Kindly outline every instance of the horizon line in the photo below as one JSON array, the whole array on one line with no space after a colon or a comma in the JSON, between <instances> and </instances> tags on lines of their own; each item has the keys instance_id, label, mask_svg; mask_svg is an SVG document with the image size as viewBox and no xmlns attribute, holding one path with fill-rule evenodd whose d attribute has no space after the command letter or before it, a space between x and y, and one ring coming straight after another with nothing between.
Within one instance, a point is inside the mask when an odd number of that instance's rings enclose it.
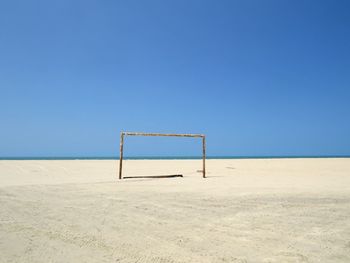
<instances>
[{"instance_id":1,"label":"horizon line","mask_svg":"<svg viewBox=\"0 0 350 263\"><path fill-rule=\"evenodd\" d=\"M297 159L304 158L350 158L350 155L211 155L206 157L206 159L284 159L293 158ZM0 160L119 160L119 155L117 156L0 156ZM127 156L123 158L126 160L164 160L162 159L170 160L174 160L178 159L183 160L198 159L202 159L202 156L177 156Z\"/></svg>"}]
</instances>

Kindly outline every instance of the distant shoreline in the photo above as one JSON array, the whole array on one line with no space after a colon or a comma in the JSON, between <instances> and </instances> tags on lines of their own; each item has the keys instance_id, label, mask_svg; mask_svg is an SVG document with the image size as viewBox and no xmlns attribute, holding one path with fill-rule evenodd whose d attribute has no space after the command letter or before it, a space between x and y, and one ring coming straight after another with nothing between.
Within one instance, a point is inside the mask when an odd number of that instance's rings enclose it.
<instances>
[{"instance_id":1,"label":"distant shoreline","mask_svg":"<svg viewBox=\"0 0 350 263\"><path fill-rule=\"evenodd\" d=\"M289 156L284 156L207 156L206 159L289 159L312 158L350 158L350 155L316 155L314 156L310 155L302 156L297 156L293 155ZM76 157L0 157L0 160L119 160L119 156L115 157L86 157L78 156ZM203 158L200 156L135 156L130 156L128 157L124 157L125 160L194 160L198 159L199 160Z\"/></svg>"}]
</instances>

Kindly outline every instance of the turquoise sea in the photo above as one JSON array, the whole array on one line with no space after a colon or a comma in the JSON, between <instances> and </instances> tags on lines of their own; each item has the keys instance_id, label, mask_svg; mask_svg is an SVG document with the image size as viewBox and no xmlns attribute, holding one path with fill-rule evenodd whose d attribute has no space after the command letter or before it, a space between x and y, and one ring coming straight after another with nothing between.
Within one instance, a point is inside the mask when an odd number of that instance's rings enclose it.
<instances>
[{"instance_id":1,"label":"turquoise sea","mask_svg":"<svg viewBox=\"0 0 350 263\"><path fill-rule=\"evenodd\" d=\"M207 156L206 159L274 159L297 158L350 158L350 155L317 155L313 156L309 155L305 156L302 155L298 156L293 155L291 156ZM0 157L0 160L118 160L120 156L105 156L103 157L99 156L83 157L85 156L65 157L58 156L56 157L43 157ZM127 156L123 159L130 160L177 160L198 159L202 159L202 156Z\"/></svg>"}]
</instances>

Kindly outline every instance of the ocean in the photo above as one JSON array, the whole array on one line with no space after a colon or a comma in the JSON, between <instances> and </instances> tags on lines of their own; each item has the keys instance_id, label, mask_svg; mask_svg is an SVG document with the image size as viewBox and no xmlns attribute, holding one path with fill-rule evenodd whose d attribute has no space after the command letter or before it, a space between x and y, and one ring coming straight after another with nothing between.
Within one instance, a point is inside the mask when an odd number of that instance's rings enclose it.
<instances>
[{"instance_id":1,"label":"ocean","mask_svg":"<svg viewBox=\"0 0 350 263\"><path fill-rule=\"evenodd\" d=\"M350 158L350 155L300 155L301 156L295 155L290 156L286 155L282 155L280 156L207 156L206 159L275 159L298 158ZM28 156L30 157L0 157L0 160L119 160L119 156L92 156L86 157L82 156L64 157L60 156L48 157L42 156L38 157L34 157ZM124 156L123 159L126 160L185 160L198 159L202 159L202 156Z\"/></svg>"}]
</instances>

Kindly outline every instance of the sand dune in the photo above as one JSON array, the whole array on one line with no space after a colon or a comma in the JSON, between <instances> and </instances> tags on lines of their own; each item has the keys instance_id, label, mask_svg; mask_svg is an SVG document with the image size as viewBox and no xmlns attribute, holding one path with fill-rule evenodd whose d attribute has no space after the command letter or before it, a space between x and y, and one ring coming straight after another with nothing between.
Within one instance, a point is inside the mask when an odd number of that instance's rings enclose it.
<instances>
[{"instance_id":1,"label":"sand dune","mask_svg":"<svg viewBox=\"0 0 350 263\"><path fill-rule=\"evenodd\" d=\"M117 161L0 161L0 262L201 262L350 262L350 159L334 159L207 160L208 179L201 178L201 163L197 160L169 160L125 161L124 175L184 174L184 178L158 179L137 179L117 180Z\"/></svg>"}]
</instances>

